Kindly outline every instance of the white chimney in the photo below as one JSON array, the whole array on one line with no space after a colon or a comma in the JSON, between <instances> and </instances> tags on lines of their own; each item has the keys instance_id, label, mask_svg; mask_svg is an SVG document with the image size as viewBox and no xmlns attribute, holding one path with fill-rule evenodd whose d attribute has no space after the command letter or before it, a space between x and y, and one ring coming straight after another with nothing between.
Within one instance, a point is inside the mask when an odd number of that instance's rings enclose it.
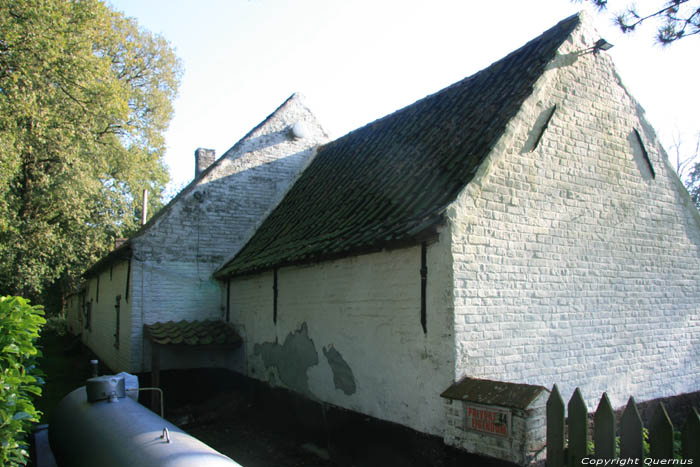
<instances>
[{"instance_id":1,"label":"white chimney","mask_svg":"<svg viewBox=\"0 0 700 467\"><path fill-rule=\"evenodd\" d=\"M211 149L199 148L195 150L195 179L212 164L215 160L215 150Z\"/></svg>"}]
</instances>

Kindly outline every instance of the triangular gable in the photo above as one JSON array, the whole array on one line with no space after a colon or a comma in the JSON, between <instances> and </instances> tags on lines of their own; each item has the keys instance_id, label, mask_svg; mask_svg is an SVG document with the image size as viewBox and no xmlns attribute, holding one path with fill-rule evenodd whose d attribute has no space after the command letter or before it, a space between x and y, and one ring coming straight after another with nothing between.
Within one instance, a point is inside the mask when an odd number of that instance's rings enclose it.
<instances>
[{"instance_id":1,"label":"triangular gable","mask_svg":"<svg viewBox=\"0 0 700 467\"><path fill-rule=\"evenodd\" d=\"M327 132L323 128L309 109L305 105L303 96L296 92L288 98L273 112L195 178L154 215L134 234L117 248L92 265L83 275L87 277L97 272L116 259L124 259L131 254L131 247L134 240L148 233L165 216L186 197L201 185L231 174L231 169L223 167L233 161L238 161L237 171L244 170L256 164L255 160L243 161L247 154L260 148L259 140L263 138L270 138L281 131L291 131L289 126L301 120L308 126L314 127L312 133L319 133L328 138Z\"/></svg>"},{"instance_id":2,"label":"triangular gable","mask_svg":"<svg viewBox=\"0 0 700 467\"><path fill-rule=\"evenodd\" d=\"M543 73L559 47L581 21L579 15L574 15L489 67L441 91L355 131L323 147L286 196L242 250L216 273L218 278L255 272L285 265L314 261L379 250L387 247L420 242L444 221L444 211L472 178L523 102L531 93L534 84Z\"/></svg>"},{"instance_id":3,"label":"triangular gable","mask_svg":"<svg viewBox=\"0 0 700 467\"><path fill-rule=\"evenodd\" d=\"M236 143L183 189L165 206L157 213L135 234L131 238L137 237L147 230L177 202L199 185L218 178L217 172L220 167L228 162L241 157L251 149L251 142L255 139L273 132L272 126L278 120L297 120L288 118L287 114L289 110L299 106L303 107L307 114L304 118L311 121L310 124L315 125L327 136L325 131L305 105L303 96L299 93L294 93L272 113Z\"/></svg>"}]
</instances>

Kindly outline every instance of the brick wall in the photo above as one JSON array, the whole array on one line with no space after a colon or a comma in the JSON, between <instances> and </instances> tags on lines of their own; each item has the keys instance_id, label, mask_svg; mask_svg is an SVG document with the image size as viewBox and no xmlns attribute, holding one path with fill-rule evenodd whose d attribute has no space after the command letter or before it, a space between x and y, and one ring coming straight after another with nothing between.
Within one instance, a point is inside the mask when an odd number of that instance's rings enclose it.
<instances>
[{"instance_id":1,"label":"brick wall","mask_svg":"<svg viewBox=\"0 0 700 467\"><path fill-rule=\"evenodd\" d=\"M132 239L133 265L134 318L132 324L133 353L130 357L132 371L147 371L150 367L150 348L144 346L142 335L143 324L172 320L217 319L222 317L221 292L211 274L226 260L236 253L255 228L275 205L312 156L316 145L327 140L327 135L304 105L300 96L295 95L266 120L232 148L192 185L186 188L173 203L164 209L141 235ZM300 121L306 124L307 134L306 138L295 138L289 127ZM181 363L187 366L197 366L198 362L173 359L171 365L166 357L163 368ZM220 365L204 356L203 366Z\"/></svg>"},{"instance_id":2,"label":"brick wall","mask_svg":"<svg viewBox=\"0 0 700 467\"><path fill-rule=\"evenodd\" d=\"M589 409L594 409L595 397L608 390L614 406L621 406L631 394L641 400L698 390L700 381L700 227L698 214L670 165L640 107L624 89L606 53L592 54L590 47L599 36L585 24L563 48L475 178L450 209L453 248L456 351L456 375L537 384L549 387L556 382L566 395L579 386L588 398ZM556 104L556 110L535 150L531 150L547 112ZM635 128L641 136L644 148L638 143ZM646 150L655 178L645 158Z\"/></svg>"},{"instance_id":3,"label":"brick wall","mask_svg":"<svg viewBox=\"0 0 700 467\"><path fill-rule=\"evenodd\" d=\"M445 400L445 433L444 440L447 445L453 446L469 452L505 460L522 465L526 465L545 459L546 419L546 403L550 393L544 392L531 402L525 410L511 409L512 418L509 437L503 437L465 429L465 403L457 400Z\"/></svg>"},{"instance_id":4,"label":"brick wall","mask_svg":"<svg viewBox=\"0 0 700 467\"><path fill-rule=\"evenodd\" d=\"M273 322L273 272L231 280L231 322L242 334L245 346L239 350L237 370L253 378L294 390L308 397L434 434L442 434L444 407L439 394L452 383L454 366L450 280L449 243L437 242L428 247L427 335L423 331L420 320L420 269L421 247L415 247L353 257L302 267L288 267L278 270L278 323Z\"/></svg>"}]
</instances>

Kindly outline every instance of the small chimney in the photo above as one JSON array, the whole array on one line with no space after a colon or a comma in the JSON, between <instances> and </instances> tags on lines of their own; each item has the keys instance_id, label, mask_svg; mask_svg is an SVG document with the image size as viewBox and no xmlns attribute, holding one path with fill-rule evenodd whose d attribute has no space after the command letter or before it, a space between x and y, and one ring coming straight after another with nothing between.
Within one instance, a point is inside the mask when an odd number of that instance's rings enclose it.
<instances>
[{"instance_id":1,"label":"small chimney","mask_svg":"<svg viewBox=\"0 0 700 467\"><path fill-rule=\"evenodd\" d=\"M199 148L195 150L195 179L212 164L215 160L215 150L211 149Z\"/></svg>"}]
</instances>

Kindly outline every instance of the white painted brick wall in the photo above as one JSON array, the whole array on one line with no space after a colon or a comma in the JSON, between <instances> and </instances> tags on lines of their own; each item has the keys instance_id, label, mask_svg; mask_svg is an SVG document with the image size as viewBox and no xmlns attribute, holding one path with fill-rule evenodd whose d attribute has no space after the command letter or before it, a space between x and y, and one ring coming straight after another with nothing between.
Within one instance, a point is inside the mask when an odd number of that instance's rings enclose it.
<instances>
[{"instance_id":1,"label":"white painted brick wall","mask_svg":"<svg viewBox=\"0 0 700 467\"><path fill-rule=\"evenodd\" d=\"M275 205L313 155L316 145L327 141L327 136L298 95L292 98L263 123L227 152L218 164L192 186L185 189L181 197L166 209L146 231L131 240L133 252L132 271L133 319L131 323L131 354L126 356L131 372L150 370L150 349L144 342L142 332L144 324L172 320L217 319L222 316L219 285L211 276L216 269L239 250L255 228ZM290 127L300 121L306 123L307 137L296 140L290 133ZM180 363L184 367L198 366L196 361L164 358L163 369ZM220 365L219 361L214 362L202 353L202 366Z\"/></svg>"},{"instance_id":2,"label":"white painted brick wall","mask_svg":"<svg viewBox=\"0 0 700 467\"><path fill-rule=\"evenodd\" d=\"M525 410L511 409L511 435L507 437L502 437L465 429L465 403L457 400L445 400L445 431L444 440L447 445L453 446L469 452L496 458L522 465L526 465L541 460L545 458L546 420L546 403L550 393L543 391Z\"/></svg>"},{"instance_id":3,"label":"white painted brick wall","mask_svg":"<svg viewBox=\"0 0 700 467\"><path fill-rule=\"evenodd\" d=\"M560 57L543 78L474 180L450 208L453 250L457 375L552 386L556 382L566 398L580 386L591 411L602 392L606 390L617 408L631 395L640 400L700 390L700 224L698 214L669 164L641 109L621 85L607 54L582 53L599 37L586 25L574 41L563 44ZM535 152L522 152L538 114L556 103L557 109ZM652 179L632 129L639 129L657 177Z\"/></svg>"},{"instance_id":4,"label":"white painted brick wall","mask_svg":"<svg viewBox=\"0 0 700 467\"><path fill-rule=\"evenodd\" d=\"M437 242L428 247L427 336L423 332L420 321L420 247L415 247L359 256L302 267L281 268L278 273L278 323L273 325L273 272L268 272L250 277L234 278L231 282L231 321L243 336L245 347L238 352L239 364L237 370L257 379L284 386L277 369L266 365L255 349L257 344L278 342L279 346L305 323L318 356L318 362L306 371L311 398L408 426L427 433L442 435L444 422L444 407L439 394L453 382L454 355L452 344L451 272L448 259L450 252L449 243ZM335 387L332 370L323 352L331 346L339 352L353 371L357 392L349 395Z\"/></svg>"}]
</instances>

